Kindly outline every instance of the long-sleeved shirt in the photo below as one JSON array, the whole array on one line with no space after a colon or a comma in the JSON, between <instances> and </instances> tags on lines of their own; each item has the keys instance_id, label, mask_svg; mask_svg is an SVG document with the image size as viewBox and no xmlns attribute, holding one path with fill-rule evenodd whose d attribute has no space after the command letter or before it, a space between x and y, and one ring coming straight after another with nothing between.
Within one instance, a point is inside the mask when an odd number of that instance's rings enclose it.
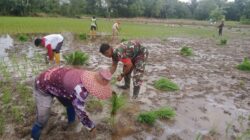
<instances>
[{"instance_id":1,"label":"long-sleeved shirt","mask_svg":"<svg viewBox=\"0 0 250 140\"><path fill-rule=\"evenodd\" d=\"M58 34L52 34L50 35L44 36L42 39L42 44L46 49L47 47L48 53L48 55L51 61L53 58L53 50L55 50L60 43L61 46L64 39L62 35Z\"/></svg>"},{"instance_id":2,"label":"long-sleeved shirt","mask_svg":"<svg viewBox=\"0 0 250 140\"><path fill-rule=\"evenodd\" d=\"M91 121L85 111L84 112L85 101L89 93L81 82L80 77L84 72L84 70L77 69L73 68L61 67L55 67L53 68L48 70L39 75L36 79L36 87L40 90L41 90L45 93L49 94L56 97L63 98L67 99L71 101L77 116L83 125L89 130L90 130L95 127L94 123Z\"/></svg>"}]
</instances>

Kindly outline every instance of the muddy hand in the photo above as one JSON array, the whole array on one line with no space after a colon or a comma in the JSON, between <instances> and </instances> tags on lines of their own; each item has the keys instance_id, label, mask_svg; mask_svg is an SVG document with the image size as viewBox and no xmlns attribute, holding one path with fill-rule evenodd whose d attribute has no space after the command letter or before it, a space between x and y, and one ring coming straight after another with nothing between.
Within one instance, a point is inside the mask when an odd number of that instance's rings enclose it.
<instances>
[{"instance_id":1,"label":"muddy hand","mask_svg":"<svg viewBox=\"0 0 250 140\"><path fill-rule=\"evenodd\" d=\"M121 81L123 77L120 75L117 77L117 81Z\"/></svg>"},{"instance_id":2,"label":"muddy hand","mask_svg":"<svg viewBox=\"0 0 250 140\"><path fill-rule=\"evenodd\" d=\"M90 132L90 138L92 139L96 138L96 128L94 127Z\"/></svg>"}]
</instances>

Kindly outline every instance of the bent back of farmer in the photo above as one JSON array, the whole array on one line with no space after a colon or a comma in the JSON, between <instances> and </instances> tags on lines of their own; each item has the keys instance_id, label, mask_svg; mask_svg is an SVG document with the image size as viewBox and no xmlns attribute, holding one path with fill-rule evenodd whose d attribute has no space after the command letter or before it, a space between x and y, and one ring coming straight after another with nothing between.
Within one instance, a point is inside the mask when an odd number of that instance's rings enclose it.
<instances>
[{"instance_id":1,"label":"bent back of farmer","mask_svg":"<svg viewBox=\"0 0 250 140\"><path fill-rule=\"evenodd\" d=\"M38 38L35 41L35 45L37 46L41 46L47 48L48 52L47 54L49 58L50 61L53 61L55 58L56 64L59 64L60 62L60 51L63 43L64 37L60 34L49 34L51 35L44 36L42 39Z\"/></svg>"}]
</instances>

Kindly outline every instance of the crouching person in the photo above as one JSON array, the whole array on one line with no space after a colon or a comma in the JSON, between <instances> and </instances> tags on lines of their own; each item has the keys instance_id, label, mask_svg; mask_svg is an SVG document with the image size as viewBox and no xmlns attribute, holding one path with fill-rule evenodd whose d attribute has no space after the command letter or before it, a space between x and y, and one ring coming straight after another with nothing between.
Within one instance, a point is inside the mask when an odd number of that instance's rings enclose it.
<instances>
[{"instance_id":1,"label":"crouching person","mask_svg":"<svg viewBox=\"0 0 250 140\"><path fill-rule=\"evenodd\" d=\"M85 102L89 94L93 95L100 99L105 99L111 97L111 88L109 82L111 79L111 74L109 70L102 69L97 72L88 71L86 70L67 67L54 67L42 73L36 78L33 93L35 97L37 112L36 120L32 128L31 137L35 140L39 140L40 135L42 130L46 124L49 118L50 114L50 110L52 102L53 97L56 97L65 107L67 112L68 120L68 124L74 123L75 119L75 114L83 125L91 132L95 131L95 126L94 122L90 119L84 110Z\"/></svg>"}]
</instances>

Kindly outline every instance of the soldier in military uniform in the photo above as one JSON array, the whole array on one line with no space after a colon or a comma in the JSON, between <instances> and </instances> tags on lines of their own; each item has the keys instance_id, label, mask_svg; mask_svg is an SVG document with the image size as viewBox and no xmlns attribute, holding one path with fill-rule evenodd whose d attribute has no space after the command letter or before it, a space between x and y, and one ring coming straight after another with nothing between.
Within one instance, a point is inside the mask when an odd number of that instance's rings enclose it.
<instances>
[{"instance_id":1,"label":"soldier in military uniform","mask_svg":"<svg viewBox=\"0 0 250 140\"><path fill-rule=\"evenodd\" d=\"M134 84L133 93L133 99L137 98L140 90L140 87L142 83L142 78L145 70L145 66L148 56L148 50L137 41L132 40L132 41L123 42L114 48L108 44L102 44L100 47L100 51L103 55L107 57L112 58L112 65L111 70L110 70L112 74L115 72L119 61L123 63L123 73L120 74L117 78L118 81L121 81L124 77L125 83L125 85L121 86L118 87L124 89L129 89L130 87L130 81L132 70L133 72L133 86Z\"/></svg>"}]
</instances>

